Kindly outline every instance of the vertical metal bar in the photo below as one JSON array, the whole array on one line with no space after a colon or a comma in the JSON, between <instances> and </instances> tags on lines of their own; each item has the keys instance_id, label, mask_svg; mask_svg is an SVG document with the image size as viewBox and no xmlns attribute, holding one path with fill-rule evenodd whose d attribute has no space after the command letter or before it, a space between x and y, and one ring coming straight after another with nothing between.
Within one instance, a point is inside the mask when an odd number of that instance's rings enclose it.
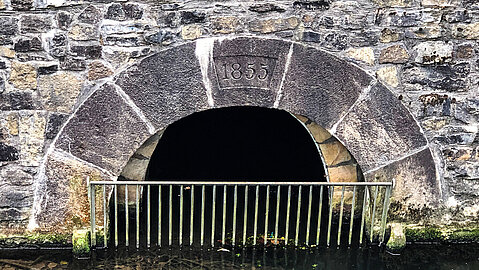
<instances>
[{"instance_id":1,"label":"vertical metal bar","mask_svg":"<svg viewBox=\"0 0 479 270\"><path fill-rule=\"evenodd\" d=\"M225 245L225 241L226 223L226 215L227 197L227 185L224 185L223 190L223 210L222 233L222 245Z\"/></svg>"},{"instance_id":2,"label":"vertical metal bar","mask_svg":"<svg viewBox=\"0 0 479 270\"><path fill-rule=\"evenodd\" d=\"M183 206L184 186L182 185L180 185L180 202L179 217L180 221L179 222L179 246L181 247L183 243L183 213L184 215Z\"/></svg>"},{"instance_id":3,"label":"vertical metal bar","mask_svg":"<svg viewBox=\"0 0 479 270\"><path fill-rule=\"evenodd\" d=\"M344 200L345 186L342 186L341 201L340 209L340 213L338 229L338 235L337 244L338 248L340 246L341 232L342 224L343 214Z\"/></svg>"},{"instance_id":4,"label":"vertical metal bar","mask_svg":"<svg viewBox=\"0 0 479 270\"><path fill-rule=\"evenodd\" d=\"M200 234L201 242L201 246L204 246L204 225L205 207L205 185L202 185L202 193L201 210L201 236Z\"/></svg>"},{"instance_id":5,"label":"vertical metal bar","mask_svg":"<svg viewBox=\"0 0 479 270\"><path fill-rule=\"evenodd\" d=\"M369 199L369 189L366 185L364 189L363 202L361 218L361 222L360 235L359 243L362 243L363 241L364 227L365 221L365 217L367 209L369 205L368 201Z\"/></svg>"},{"instance_id":6,"label":"vertical metal bar","mask_svg":"<svg viewBox=\"0 0 479 270\"><path fill-rule=\"evenodd\" d=\"M190 198L191 196L190 209L190 247L193 243L194 223L194 186L193 184L191 187L191 191Z\"/></svg>"},{"instance_id":7,"label":"vertical metal bar","mask_svg":"<svg viewBox=\"0 0 479 270\"><path fill-rule=\"evenodd\" d=\"M306 238L307 244L309 247L310 243L310 231L311 217L312 199L312 192L313 186L310 186L309 190L308 201L308 212L307 223Z\"/></svg>"},{"instance_id":8,"label":"vertical metal bar","mask_svg":"<svg viewBox=\"0 0 479 270\"><path fill-rule=\"evenodd\" d=\"M172 203L173 205L172 198L172 192L173 186L171 185L169 185L169 209L168 216L169 214L169 218L168 241L170 247L172 244Z\"/></svg>"},{"instance_id":9,"label":"vertical metal bar","mask_svg":"<svg viewBox=\"0 0 479 270\"><path fill-rule=\"evenodd\" d=\"M161 242L162 224L161 225L162 218L162 204L161 200L162 194L162 187L163 186L159 185L159 190L158 205L158 246L161 247Z\"/></svg>"},{"instance_id":10,"label":"vertical metal bar","mask_svg":"<svg viewBox=\"0 0 479 270\"><path fill-rule=\"evenodd\" d=\"M254 228L254 237L253 241L254 241L253 245L256 246L257 238L257 231L258 213L259 195L259 185L257 185L256 188L255 206L255 211Z\"/></svg>"},{"instance_id":11,"label":"vertical metal bar","mask_svg":"<svg viewBox=\"0 0 479 270\"><path fill-rule=\"evenodd\" d=\"M268 244L267 243L268 235L268 230L269 212L269 202L270 198L269 197L270 189L270 185L267 186L266 195L266 202L265 217L265 221L264 238L264 245Z\"/></svg>"},{"instance_id":12,"label":"vertical metal bar","mask_svg":"<svg viewBox=\"0 0 479 270\"><path fill-rule=\"evenodd\" d=\"M149 248L151 245L151 187L149 184L147 187L147 194L148 192L147 199L147 247Z\"/></svg>"},{"instance_id":13,"label":"vertical metal bar","mask_svg":"<svg viewBox=\"0 0 479 270\"><path fill-rule=\"evenodd\" d=\"M352 235L354 219L355 202L356 200L356 191L357 187L355 185L353 188L353 192L352 205L351 210L350 223L349 234L348 245L351 246L352 240Z\"/></svg>"},{"instance_id":14,"label":"vertical metal bar","mask_svg":"<svg viewBox=\"0 0 479 270\"><path fill-rule=\"evenodd\" d=\"M299 231L300 220L301 212L302 187L300 184L298 192L298 202L296 216L296 225L295 242L295 246L297 246L298 245Z\"/></svg>"},{"instance_id":15,"label":"vertical metal bar","mask_svg":"<svg viewBox=\"0 0 479 270\"><path fill-rule=\"evenodd\" d=\"M288 191L287 208L286 224L285 239L285 245L288 245L289 235L289 226L290 210L291 192L291 185L288 186Z\"/></svg>"},{"instance_id":16,"label":"vertical metal bar","mask_svg":"<svg viewBox=\"0 0 479 270\"><path fill-rule=\"evenodd\" d=\"M235 246L236 240L236 223L237 205L237 185L235 185L234 190L234 199L233 216L233 230L232 241L232 245Z\"/></svg>"},{"instance_id":17,"label":"vertical metal bar","mask_svg":"<svg viewBox=\"0 0 479 270\"><path fill-rule=\"evenodd\" d=\"M139 248L139 228L140 224L139 220L140 200L139 192L140 186L138 185L136 185L136 246L138 250Z\"/></svg>"},{"instance_id":18,"label":"vertical metal bar","mask_svg":"<svg viewBox=\"0 0 479 270\"><path fill-rule=\"evenodd\" d=\"M386 226L386 222L388 209L390 196L391 188L391 186L387 186L386 188L384 201L383 210L381 221L381 233L380 242L381 246L384 241L385 232Z\"/></svg>"},{"instance_id":19,"label":"vertical metal bar","mask_svg":"<svg viewBox=\"0 0 479 270\"><path fill-rule=\"evenodd\" d=\"M370 234L370 241L371 243L373 239L374 221L376 209L376 203L378 195L379 186L376 186L375 191L373 203L373 210L371 218L371 224L370 229L371 227Z\"/></svg>"},{"instance_id":20,"label":"vertical metal bar","mask_svg":"<svg viewBox=\"0 0 479 270\"><path fill-rule=\"evenodd\" d=\"M115 222L115 229L114 227L115 233L114 231L115 237L115 247L119 246L118 245L118 198L117 189L117 185L114 185L114 212L115 218L114 216Z\"/></svg>"},{"instance_id":21,"label":"vertical metal bar","mask_svg":"<svg viewBox=\"0 0 479 270\"><path fill-rule=\"evenodd\" d=\"M211 240L211 246L214 247L215 231L215 224L216 206L216 185L213 185L212 206L212 223Z\"/></svg>"},{"instance_id":22,"label":"vertical metal bar","mask_svg":"<svg viewBox=\"0 0 479 270\"><path fill-rule=\"evenodd\" d=\"M247 221L248 203L248 191L249 187L247 184L245 187L245 192L244 209L244 214L243 231L243 240L242 242L243 246L245 245L246 241Z\"/></svg>"},{"instance_id":23,"label":"vertical metal bar","mask_svg":"<svg viewBox=\"0 0 479 270\"><path fill-rule=\"evenodd\" d=\"M128 185L125 185L125 225L126 229L125 242L127 248L129 245L129 214L128 197Z\"/></svg>"},{"instance_id":24,"label":"vertical metal bar","mask_svg":"<svg viewBox=\"0 0 479 270\"><path fill-rule=\"evenodd\" d=\"M279 219L280 201L280 185L278 185L277 188L277 193L276 208L275 225L275 245L279 244L278 243L279 224Z\"/></svg>"},{"instance_id":25,"label":"vertical metal bar","mask_svg":"<svg viewBox=\"0 0 479 270\"><path fill-rule=\"evenodd\" d=\"M330 242L331 228L333 204L334 188L334 186L331 186L331 190L329 196L329 203L330 207L329 210L328 227L327 244L328 248L330 246Z\"/></svg>"},{"instance_id":26,"label":"vertical metal bar","mask_svg":"<svg viewBox=\"0 0 479 270\"><path fill-rule=\"evenodd\" d=\"M103 234L104 242L104 247L107 248L107 231L108 233L107 226L107 221L108 213L106 205L106 185L103 185L103 229L104 227L103 231L104 235Z\"/></svg>"},{"instance_id":27,"label":"vertical metal bar","mask_svg":"<svg viewBox=\"0 0 479 270\"><path fill-rule=\"evenodd\" d=\"M96 227L95 212L95 199L96 201L95 194L95 186L89 183L90 193L90 221L91 229L90 233L91 237L91 245L92 247L96 247L96 230L95 225ZM89 177L87 181L89 182Z\"/></svg>"},{"instance_id":28,"label":"vertical metal bar","mask_svg":"<svg viewBox=\"0 0 479 270\"><path fill-rule=\"evenodd\" d=\"M319 244L321 224L322 207L323 197L323 186L320 186L320 193L319 202L318 219L317 231L316 240L316 245L318 246Z\"/></svg>"}]
</instances>

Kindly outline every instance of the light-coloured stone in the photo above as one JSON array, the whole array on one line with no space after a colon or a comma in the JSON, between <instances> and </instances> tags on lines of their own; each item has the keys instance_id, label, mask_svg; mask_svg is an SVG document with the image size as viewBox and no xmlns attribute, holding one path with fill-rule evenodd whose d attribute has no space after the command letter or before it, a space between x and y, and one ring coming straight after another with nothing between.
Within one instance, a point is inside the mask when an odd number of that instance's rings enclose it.
<instances>
[{"instance_id":1,"label":"light-coloured stone","mask_svg":"<svg viewBox=\"0 0 479 270\"><path fill-rule=\"evenodd\" d=\"M371 1L382 7L410 7L413 1L411 0L373 0Z\"/></svg>"},{"instance_id":2,"label":"light-coloured stone","mask_svg":"<svg viewBox=\"0 0 479 270\"><path fill-rule=\"evenodd\" d=\"M397 223L391 223L390 226L391 230L391 234L386 246L389 251L394 252L394 253L399 252L406 246L406 242L405 227L403 224Z\"/></svg>"},{"instance_id":3,"label":"light-coloured stone","mask_svg":"<svg viewBox=\"0 0 479 270\"><path fill-rule=\"evenodd\" d=\"M226 34L230 33L234 33L238 28L240 24L239 25L239 20L237 17L233 17L229 16L231 17L220 17L214 18L212 19L212 23L213 31L216 33Z\"/></svg>"},{"instance_id":4,"label":"light-coloured stone","mask_svg":"<svg viewBox=\"0 0 479 270\"><path fill-rule=\"evenodd\" d=\"M307 127L308 129L311 133L316 142L321 143L330 138L331 138L331 135L327 130L313 122L313 123L308 124Z\"/></svg>"},{"instance_id":5,"label":"light-coloured stone","mask_svg":"<svg viewBox=\"0 0 479 270\"><path fill-rule=\"evenodd\" d=\"M69 38L73 40L82 41L93 40L97 40L100 36L99 32L96 26L88 24L77 24L73 26L72 27L68 33Z\"/></svg>"},{"instance_id":6,"label":"light-coloured stone","mask_svg":"<svg viewBox=\"0 0 479 270\"><path fill-rule=\"evenodd\" d=\"M356 164L353 164L349 165L334 167L329 167L328 170L329 174L330 182L354 182L358 181L357 178L357 166Z\"/></svg>"},{"instance_id":7,"label":"light-coloured stone","mask_svg":"<svg viewBox=\"0 0 479 270\"><path fill-rule=\"evenodd\" d=\"M345 147L338 141L333 141L335 142L321 144L319 145L323 156L327 165L329 166L333 166L338 164L344 162L351 160L351 156Z\"/></svg>"},{"instance_id":8,"label":"light-coloured stone","mask_svg":"<svg viewBox=\"0 0 479 270\"><path fill-rule=\"evenodd\" d=\"M457 0L422 0L421 3L422 6L429 7L446 7L457 6L458 2Z\"/></svg>"},{"instance_id":9,"label":"light-coloured stone","mask_svg":"<svg viewBox=\"0 0 479 270\"><path fill-rule=\"evenodd\" d=\"M291 18L284 18L286 19L280 18L274 19L260 20L251 22L249 26L250 30L254 32L269 33L288 30L293 30L299 25L300 21L298 18L294 17L289 17Z\"/></svg>"},{"instance_id":10,"label":"light-coloured stone","mask_svg":"<svg viewBox=\"0 0 479 270\"><path fill-rule=\"evenodd\" d=\"M88 76L89 80L96 80L104 78L112 75L113 74L112 70L99 61L95 61L95 62L90 63L89 67Z\"/></svg>"},{"instance_id":11,"label":"light-coloured stone","mask_svg":"<svg viewBox=\"0 0 479 270\"><path fill-rule=\"evenodd\" d=\"M399 45L394 45L386 48L381 51L379 59L379 63L406 63L409 59L409 55L406 49Z\"/></svg>"},{"instance_id":12,"label":"light-coloured stone","mask_svg":"<svg viewBox=\"0 0 479 270\"><path fill-rule=\"evenodd\" d=\"M373 49L369 47L365 47L365 48L354 49L350 49L346 52L348 56L352 58L363 62L369 65L374 65L374 53Z\"/></svg>"},{"instance_id":13,"label":"light-coloured stone","mask_svg":"<svg viewBox=\"0 0 479 270\"><path fill-rule=\"evenodd\" d=\"M200 37L202 33L201 32L201 26L192 24L193 25L186 25L182 27L181 34L182 38L186 40L192 40L196 39Z\"/></svg>"},{"instance_id":14,"label":"light-coloured stone","mask_svg":"<svg viewBox=\"0 0 479 270\"><path fill-rule=\"evenodd\" d=\"M7 127L9 131L10 135L11 135L15 136L19 134L18 119L18 115L13 113L12 113L7 116Z\"/></svg>"},{"instance_id":15,"label":"light-coloured stone","mask_svg":"<svg viewBox=\"0 0 479 270\"><path fill-rule=\"evenodd\" d=\"M14 58L15 56L15 51L3 46L0 46L0 56L3 57L10 58Z\"/></svg>"},{"instance_id":16,"label":"light-coloured stone","mask_svg":"<svg viewBox=\"0 0 479 270\"><path fill-rule=\"evenodd\" d=\"M450 62L452 58L453 46L443 41L426 41L428 42L423 42L414 47L414 51L416 52L415 62L423 64L434 64L441 63Z\"/></svg>"},{"instance_id":17,"label":"light-coloured stone","mask_svg":"<svg viewBox=\"0 0 479 270\"><path fill-rule=\"evenodd\" d=\"M11 72L9 80L16 88L21 89L35 89L37 86L37 72L34 66L13 61L11 64Z\"/></svg>"},{"instance_id":18,"label":"light-coloured stone","mask_svg":"<svg viewBox=\"0 0 479 270\"><path fill-rule=\"evenodd\" d=\"M399 33L395 30L387 28L386 28L381 31L380 40L380 42L384 43L388 43L393 42L400 40L401 37Z\"/></svg>"},{"instance_id":19,"label":"light-coloured stone","mask_svg":"<svg viewBox=\"0 0 479 270\"><path fill-rule=\"evenodd\" d=\"M458 24L453 26L452 35L457 38L474 39L479 39L479 22L475 23L467 24Z\"/></svg>"},{"instance_id":20,"label":"light-coloured stone","mask_svg":"<svg viewBox=\"0 0 479 270\"><path fill-rule=\"evenodd\" d=\"M122 176L128 180L130 180L141 181L145 179L145 175L148 167L149 161L149 159L142 159L134 158L134 157L129 160L127 164L123 169L121 176Z\"/></svg>"},{"instance_id":21,"label":"light-coloured stone","mask_svg":"<svg viewBox=\"0 0 479 270\"><path fill-rule=\"evenodd\" d=\"M36 112L34 113L24 113L20 114L18 130L19 130L20 154L22 165L27 166L38 166L43 156L44 141L44 137L46 125L46 113Z\"/></svg>"},{"instance_id":22,"label":"light-coloured stone","mask_svg":"<svg viewBox=\"0 0 479 270\"><path fill-rule=\"evenodd\" d=\"M5 3L5 1L4 0L0 0L0 9L5 9L6 8Z\"/></svg>"},{"instance_id":23,"label":"light-coloured stone","mask_svg":"<svg viewBox=\"0 0 479 270\"><path fill-rule=\"evenodd\" d=\"M399 86L398 72L396 67L394 66L387 66L385 67L379 68L376 72L377 77L383 82L390 86L395 87Z\"/></svg>"},{"instance_id":24,"label":"light-coloured stone","mask_svg":"<svg viewBox=\"0 0 479 270\"><path fill-rule=\"evenodd\" d=\"M62 72L46 76L41 76L39 80L38 87L41 99L45 107L45 109L58 112L70 113L74 105L81 90L83 84L82 80L71 73L65 72Z\"/></svg>"}]
</instances>

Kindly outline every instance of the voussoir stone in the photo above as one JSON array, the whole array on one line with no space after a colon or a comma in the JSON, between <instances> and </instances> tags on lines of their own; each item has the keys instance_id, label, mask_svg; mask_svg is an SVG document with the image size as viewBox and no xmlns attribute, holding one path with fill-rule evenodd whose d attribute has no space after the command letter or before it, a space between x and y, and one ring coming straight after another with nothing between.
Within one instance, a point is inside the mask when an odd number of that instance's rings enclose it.
<instances>
[{"instance_id":1,"label":"voussoir stone","mask_svg":"<svg viewBox=\"0 0 479 270\"><path fill-rule=\"evenodd\" d=\"M351 152L361 166L363 171L367 171L375 168L390 161L401 157L408 153L426 145L427 142L422 133L419 126L410 113L390 91L380 84L376 84L371 89L367 96L356 104L353 109L349 112L339 124L335 135L340 139Z\"/></svg>"},{"instance_id":2,"label":"voussoir stone","mask_svg":"<svg viewBox=\"0 0 479 270\"><path fill-rule=\"evenodd\" d=\"M215 106L229 106L250 105L268 107L272 107L277 96L277 92L281 81L288 53L292 43L278 40L262 39L236 38L214 42L213 61L209 63L209 77L212 83L211 86L215 102Z\"/></svg>"},{"instance_id":3,"label":"voussoir stone","mask_svg":"<svg viewBox=\"0 0 479 270\"><path fill-rule=\"evenodd\" d=\"M197 59L195 55L195 43L190 43L185 45L169 49L167 53L159 53L146 58L118 76L116 83L128 94L133 101L143 112L148 119L159 129L163 128L175 121L192 113L198 111L203 110L208 108L206 91L203 85L201 70Z\"/></svg>"},{"instance_id":4,"label":"voussoir stone","mask_svg":"<svg viewBox=\"0 0 479 270\"><path fill-rule=\"evenodd\" d=\"M66 125L56 143L56 147L68 152L79 158L106 169L117 175L133 153L149 135L147 126L117 92L115 86L111 84L104 84L90 96L90 98L83 103L74 116Z\"/></svg>"},{"instance_id":5,"label":"voussoir stone","mask_svg":"<svg viewBox=\"0 0 479 270\"><path fill-rule=\"evenodd\" d=\"M367 87L372 79L366 72L331 55L313 48L295 44L289 67L288 72L285 76L282 93L283 97L279 104L279 108L295 113L305 115L312 120L325 128L330 128L344 115L357 99L362 91Z\"/></svg>"}]
</instances>

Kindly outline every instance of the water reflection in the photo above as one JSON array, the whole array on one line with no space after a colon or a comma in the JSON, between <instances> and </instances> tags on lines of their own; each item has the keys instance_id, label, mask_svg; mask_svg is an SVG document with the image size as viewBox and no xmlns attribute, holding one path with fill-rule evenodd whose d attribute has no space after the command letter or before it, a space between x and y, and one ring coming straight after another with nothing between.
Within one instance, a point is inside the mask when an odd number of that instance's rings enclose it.
<instances>
[{"instance_id":1,"label":"water reflection","mask_svg":"<svg viewBox=\"0 0 479 270\"><path fill-rule=\"evenodd\" d=\"M4 270L19 269L173 269L212 269L216 270L223 269L310 269L339 270L343 269L374 270L388 269L386 270L414 269L435 270L439 269L474 270L479 269L479 246L466 245L456 245L454 246L410 246L399 256L390 255L376 248L350 249L326 249L312 250L290 249L245 249L227 250L223 249L207 250L153 250L129 251L122 249L115 252L111 251L97 251L91 258L80 260L71 258L71 251L38 251L0 250L0 269Z\"/></svg>"}]
</instances>

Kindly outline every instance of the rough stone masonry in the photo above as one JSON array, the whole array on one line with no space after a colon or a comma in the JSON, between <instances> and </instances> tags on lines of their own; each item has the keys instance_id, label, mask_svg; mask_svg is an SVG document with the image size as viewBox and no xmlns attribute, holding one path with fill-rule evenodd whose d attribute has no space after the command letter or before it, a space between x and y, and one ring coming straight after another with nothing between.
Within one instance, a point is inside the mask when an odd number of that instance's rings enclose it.
<instances>
[{"instance_id":1,"label":"rough stone masonry","mask_svg":"<svg viewBox=\"0 0 479 270\"><path fill-rule=\"evenodd\" d=\"M359 67L388 87L419 123L432 151L436 170L430 173L438 175L441 206L440 212L419 212L415 222L425 225L478 227L479 216L479 2L472 0L371 0L345 1L326 0L312 1L178 1L148 0L126 1L36 0L0 0L0 234L27 233L34 209L35 183L46 174L42 170L49 147L62 127L83 100L89 97L96 85L110 81L112 77L148 56L167 48L205 37L228 37L241 36L264 37L296 42L324 50ZM55 193L62 193L67 188L83 192L81 176L65 173L70 182L67 186L59 185ZM86 199L43 193L43 197L56 196L67 202ZM79 214L65 224L80 224L89 218ZM92 169L78 161L73 171L88 172ZM401 222L401 214L394 217Z\"/></svg>"}]
</instances>

